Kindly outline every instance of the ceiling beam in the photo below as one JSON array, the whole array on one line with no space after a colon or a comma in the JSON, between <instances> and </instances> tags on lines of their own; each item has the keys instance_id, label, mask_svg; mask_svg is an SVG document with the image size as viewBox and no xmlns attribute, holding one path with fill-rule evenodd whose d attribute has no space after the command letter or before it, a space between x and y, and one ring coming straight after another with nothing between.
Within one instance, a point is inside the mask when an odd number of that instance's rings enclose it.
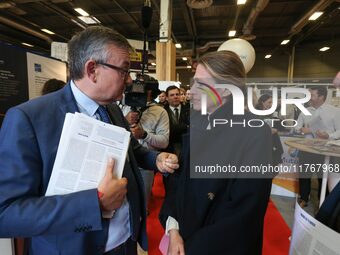
<instances>
[{"instance_id":1,"label":"ceiling beam","mask_svg":"<svg viewBox=\"0 0 340 255\"><path fill-rule=\"evenodd\" d=\"M318 11L322 11L326 8L332 3L335 1L333 0L322 0L320 1L319 1L309 10L292 26L290 32L291 36L292 36L299 33L308 23L308 19L314 12Z\"/></svg>"},{"instance_id":2,"label":"ceiling beam","mask_svg":"<svg viewBox=\"0 0 340 255\"><path fill-rule=\"evenodd\" d=\"M157 0L151 0L152 4L155 8L158 13L160 13L160 8L157 2L155 1ZM171 34L172 38L175 43L177 42L177 40L172 30L171 29Z\"/></svg>"},{"instance_id":3,"label":"ceiling beam","mask_svg":"<svg viewBox=\"0 0 340 255\"><path fill-rule=\"evenodd\" d=\"M185 2L183 1L181 1L181 8L185 23L186 27L188 32L191 37L195 37L194 36L191 20L188 9L187 10L187 6Z\"/></svg>"},{"instance_id":4,"label":"ceiling beam","mask_svg":"<svg viewBox=\"0 0 340 255\"><path fill-rule=\"evenodd\" d=\"M38 3L58 15L66 21L73 25L76 24L71 21L73 20L77 21L83 28L85 28L89 26L84 22L78 19L77 18L76 16L72 15L55 5L49 2L45 2L39 1Z\"/></svg>"},{"instance_id":5,"label":"ceiling beam","mask_svg":"<svg viewBox=\"0 0 340 255\"><path fill-rule=\"evenodd\" d=\"M29 27L7 18L3 16L0 16L0 23L6 24L5 25L16 29L21 31L39 38L44 40L51 44L52 40L52 39L44 33Z\"/></svg>"},{"instance_id":6,"label":"ceiling beam","mask_svg":"<svg viewBox=\"0 0 340 255\"><path fill-rule=\"evenodd\" d=\"M115 0L111 0L114 4L118 6L129 18L130 16L130 18L137 27L139 31L143 34L144 34L144 29L143 29L135 18L122 6Z\"/></svg>"}]
</instances>

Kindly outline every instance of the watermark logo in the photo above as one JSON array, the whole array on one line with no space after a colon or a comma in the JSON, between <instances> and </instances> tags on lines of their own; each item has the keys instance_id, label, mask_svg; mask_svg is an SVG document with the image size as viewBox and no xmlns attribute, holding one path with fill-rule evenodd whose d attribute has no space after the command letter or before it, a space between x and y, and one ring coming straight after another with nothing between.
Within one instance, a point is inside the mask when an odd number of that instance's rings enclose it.
<instances>
[{"instance_id":1,"label":"watermark logo","mask_svg":"<svg viewBox=\"0 0 340 255\"><path fill-rule=\"evenodd\" d=\"M278 106L278 88L272 88L272 100L273 102L271 108L262 110L256 109L253 102L253 87L247 87L247 98L245 98L244 94L240 88L231 84L217 84L213 87L204 83L200 83L200 86L196 88L202 91L201 98L201 115L207 115L208 108L207 105L208 95L216 107L222 105L222 99L218 91L224 91L228 90L233 100L233 115L245 115L245 99L247 101L247 107L250 112L258 116L268 116L274 113ZM311 99L311 95L308 89L300 88L285 87L281 89L280 106L280 113L282 117L287 115L287 105L293 105L299 109L304 115L312 115L304 105L306 103ZM293 127L297 125L297 121L293 119L285 119L281 120L281 124L286 127ZM252 119L249 126L254 127L260 127L264 125L264 121L260 119ZM230 123L233 120L219 119L213 119L213 126ZM298 94L303 96L300 98L290 98L291 95L296 95ZM278 120L269 121L274 127L274 122ZM292 125L287 125L288 122L292 122ZM246 125L246 121L240 124ZM255 125L254 123L260 123Z\"/></svg>"},{"instance_id":2,"label":"watermark logo","mask_svg":"<svg viewBox=\"0 0 340 255\"><path fill-rule=\"evenodd\" d=\"M233 99L233 115L244 115L245 109L245 100L244 95L241 89L234 85L228 84L216 84L214 88L206 84L200 83L210 89L206 89L203 87L198 88L206 93L201 95L201 111L202 115L207 115L207 94L216 102L215 96L219 101L219 105L222 105L222 100L216 89L217 88L225 89L229 90ZM281 115L287 115L287 105L291 104L296 106L304 115L311 115L311 113L305 108L304 103L306 103L311 99L311 95L308 89L302 88L281 88ZM247 90L247 104L249 111L256 115L263 116L269 115L275 112L277 108L278 104L278 89L273 87L272 92L273 103L271 109L261 110L255 109L253 102L253 88L249 87ZM288 94L302 94L305 96L302 98L288 98Z\"/></svg>"},{"instance_id":3,"label":"watermark logo","mask_svg":"<svg viewBox=\"0 0 340 255\"><path fill-rule=\"evenodd\" d=\"M208 95L215 105L216 106L220 106L222 105L222 101L221 97L214 87L213 87L209 85L204 83L200 83L201 87L196 88L200 90L206 94L201 94L204 95ZM205 111L206 113L207 104L206 106L207 102L206 96L204 100L205 102ZM203 102L203 97L202 100Z\"/></svg>"}]
</instances>

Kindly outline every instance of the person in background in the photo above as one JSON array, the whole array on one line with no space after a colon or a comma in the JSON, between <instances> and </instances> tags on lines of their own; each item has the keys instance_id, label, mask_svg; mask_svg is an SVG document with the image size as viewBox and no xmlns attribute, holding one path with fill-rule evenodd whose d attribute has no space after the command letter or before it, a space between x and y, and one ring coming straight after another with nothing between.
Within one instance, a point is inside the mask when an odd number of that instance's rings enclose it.
<instances>
[{"instance_id":1,"label":"person in background","mask_svg":"<svg viewBox=\"0 0 340 255\"><path fill-rule=\"evenodd\" d=\"M56 155L66 113L79 112L99 120L125 128L130 129L119 107L112 102L122 99L123 92L127 84L132 82L129 72L131 47L124 37L111 29L101 26L91 26L72 37L68 44L70 82L63 88L56 92L29 101L8 110L0 132L0 238L9 237L27 237L28 254L33 255L60 254L85 255L103 254L108 255L137 255L137 240L143 249L147 249L145 224L146 216L143 184L138 165L146 169L158 170L164 173L171 173L178 167L176 155L166 153L158 153L145 149L132 136L131 138L122 178L118 180L113 174L115 161L109 158L105 175L100 182L98 188L90 189L64 195L45 196ZM101 213L116 211L111 219L103 218Z\"/></svg>"},{"instance_id":2,"label":"person in background","mask_svg":"<svg viewBox=\"0 0 340 255\"><path fill-rule=\"evenodd\" d=\"M180 90L177 86L169 86L166 90L167 99L168 103L164 108L167 112L170 120L170 132L169 145L166 151L174 153L179 156L180 154L182 143L182 135L187 132L189 125L190 118L189 115L190 111L189 107L185 106L181 103Z\"/></svg>"},{"instance_id":3,"label":"person in background","mask_svg":"<svg viewBox=\"0 0 340 255\"><path fill-rule=\"evenodd\" d=\"M272 165L276 166L282 162L282 158L281 157L283 153L283 149L282 144L280 138L278 134L278 130L281 129L281 125L276 121L274 123L274 127L271 127L272 135ZM262 110L267 110L271 108L273 103L272 99L272 95L264 94L259 97L258 102L256 106L257 109ZM270 115L268 116L259 116L263 118L265 119L263 120L270 119L279 119Z\"/></svg>"},{"instance_id":4,"label":"person in background","mask_svg":"<svg viewBox=\"0 0 340 255\"><path fill-rule=\"evenodd\" d=\"M271 132L267 124L259 128L253 128L240 125L234 126L212 126L212 119L230 119L237 122L257 118L247 110L244 115L232 115L232 101L229 90L222 88L215 88L216 93L220 96L222 104L215 104L212 98L207 97L207 115L201 115L201 97L207 87L212 87L216 84L232 84L240 88L244 94L246 90L245 79L245 69L239 57L231 51L210 52L199 59L194 79L194 84L191 90L193 109L193 114L190 125L190 136L185 134L181 160L181 169L169 177L174 179L173 186L167 195L160 214L160 219L170 239L167 255L189 255L206 254L223 255L227 254L238 255L243 255L247 254L258 255L262 254L263 223L271 188L271 178L265 179L263 177L252 179L246 176L239 178L231 173L225 173L224 178L191 178L190 176L194 169L190 170L190 166L209 166L218 164L222 166L235 166L237 170L242 166L257 166L271 164ZM211 129L206 129L210 123Z\"/></svg>"},{"instance_id":5,"label":"person in background","mask_svg":"<svg viewBox=\"0 0 340 255\"><path fill-rule=\"evenodd\" d=\"M339 88L340 88L340 70L336 75L333 81L333 83L334 87Z\"/></svg>"},{"instance_id":6,"label":"person in background","mask_svg":"<svg viewBox=\"0 0 340 255\"><path fill-rule=\"evenodd\" d=\"M146 91L147 93L147 106L140 112L130 111L126 114L126 118L130 126L131 131L133 136L137 139L142 146L151 150L157 151L161 151L167 148L169 141L169 118L167 113L165 109L157 104L154 100L155 100L160 92L158 89L150 89ZM141 169L141 173L143 178L145 191L146 201L146 207L150 198L154 175L154 171L146 171L143 169ZM143 79L145 81L154 79L150 76L144 74Z\"/></svg>"},{"instance_id":7,"label":"person in background","mask_svg":"<svg viewBox=\"0 0 340 255\"><path fill-rule=\"evenodd\" d=\"M64 87L66 83L60 80L54 79L50 79L45 82L43 87L42 90L42 95L46 95L46 94L54 92Z\"/></svg>"},{"instance_id":8,"label":"person in background","mask_svg":"<svg viewBox=\"0 0 340 255\"><path fill-rule=\"evenodd\" d=\"M256 109L263 110L267 110L271 108L273 103L272 98L272 96L267 94L265 94L261 95L258 99L257 106L256 104Z\"/></svg>"},{"instance_id":9,"label":"person in background","mask_svg":"<svg viewBox=\"0 0 340 255\"><path fill-rule=\"evenodd\" d=\"M159 105L163 107L166 105L167 105L166 94L166 92L165 91L161 91L161 92L158 96L159 101Z\"/></svg>"},{"instance_id":10,"label":"person in background","mask_svg":"<svg viewBox=\"0 0 340 255\"><path fill-rule=\"evenodd\" d=\"M310 88L311 97L310 102L310 107L307 109L312 113L312 117L303 117L304 113L301 113L298 119L298 126L302 128L298 129L303 136L317 138L335 140L340 138L340 109L326 103L327 94L328 94L326 86L317 86ZM300 173L299 183L300 187L299 192L299 203L302 208L308 206L311 188L311 176L312 174L308 165L313 164L324 164L324 155L316 154L300 151L299 156L299 163L303 169ZM318 190L319 197L321 192L322 176L322 171L317 173L319 183ZM301 121L305 121L305 123L301 125Z\"/></svg>"},{"instance_id":11,"label":"person in background","mask_svg":"<svg viewBox=\"0 0 340 255\"><path fill-rule=\"evenodd\" d=\"M180 100L181 104L186 105L186 90L184 88L180 88Z\"/></svg>"},{"instance_id":12,"label":"person in background","mask_svg":"<svg viewBox=\"0 0 340 255\"><path fill-rule=\"evenodd\" d=\"M190 93L190 89L189 88L186 92L186 100L187 104L190 104L191 97Z\"/></svg>"}]
</instances>

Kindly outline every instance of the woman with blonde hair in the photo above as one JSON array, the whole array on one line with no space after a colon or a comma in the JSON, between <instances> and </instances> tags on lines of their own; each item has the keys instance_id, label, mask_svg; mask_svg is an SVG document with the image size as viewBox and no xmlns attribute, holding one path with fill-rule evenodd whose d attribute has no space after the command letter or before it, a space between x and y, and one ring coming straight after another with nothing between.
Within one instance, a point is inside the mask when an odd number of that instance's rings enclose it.
<instances>
[{"instance_id":1,"label":"woman with blonde hair","mask_svg":"<svg viewBox=\"0 0 340 255\"><path fill-rule=\"evenodd\" d=\"M270 164L271 158L271 132L269 126L253 127L245 124L257 117L246 110L243 115L233 115L233 100L237 100L222 84L236 86L245 94L246 88L244 67L240 59L235 53L228 51L210 52L199 59L194 79L194 83L191 89L191 98L192 106L190 134L185 137L181 160L181 169L178 174L171 176L170 187L169 191L160 214L160 219L165 227L170 240L167 254L194 255L206 254L223 255L227 254L240 255L261 255L262 248L263 223L271 188L271 177L259 174L243 173L241 169L250 169ZM222 119L224 124L216 126ZM201 109L205 102L207 109Z\"/></svg>"}]
</instances>

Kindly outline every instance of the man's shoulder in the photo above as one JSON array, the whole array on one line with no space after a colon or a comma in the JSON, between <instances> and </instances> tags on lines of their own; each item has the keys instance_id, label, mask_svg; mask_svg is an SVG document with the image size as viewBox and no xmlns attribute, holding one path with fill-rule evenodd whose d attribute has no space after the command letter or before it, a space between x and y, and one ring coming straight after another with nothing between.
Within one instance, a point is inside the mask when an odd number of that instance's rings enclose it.
<instances>
[{"instance_id":1,"label":"man's shoulder","mask_svg":"<svg viewBox=\"0 0 340 255\"><path fill-rule=\"evenodd\" d=\"M149 106L149 110L150 109L154 111L161 112L166 112L166 111L163 107L158 105L159 104L153 104Z\"/></svg>"},{"instance_id":2,"label":"man's shoulder","mask_svg":"<svg viewBox=\"0 0 340 255\"><path fill-rule=\"evenodd\" d=\"M57 91L46 95L35 98L13 107L24 111L41 110L39 111L51 109L52 106L63 104L60 100L64 94L63 91Z\"/></svg>"},{"instance_id":3,"label":"man's shoulder","mask_svg":"<svg viewBox=\"0 0 340 255\"><path fill-rule=\"evenodd\" d=\"M339 111L340 109L340 108L330 104L326 103L324 104L324 108L328 110L328 109L336 111Z\"/></svg>"}]
</instances>

